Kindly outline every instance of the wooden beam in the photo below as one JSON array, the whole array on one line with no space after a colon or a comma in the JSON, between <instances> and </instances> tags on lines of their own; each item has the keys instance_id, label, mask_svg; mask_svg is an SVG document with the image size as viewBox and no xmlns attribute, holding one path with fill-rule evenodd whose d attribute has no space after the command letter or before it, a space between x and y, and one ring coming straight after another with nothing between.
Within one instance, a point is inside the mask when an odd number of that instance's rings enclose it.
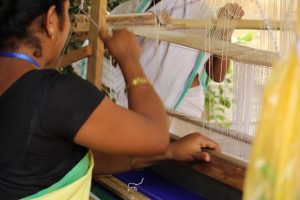
<instances>
[{"instance_id":1,"label":"wooden beam","mask_svg":"<svg viewBox=\"0 0 300 200\"><path fill-rule=\"evenodd\" d=\"M106 24L112 28L113 29L123 29L128 27L143 26L148 26L152 27L157 25L159 23L158 20L157 16L153 13L147 13L126 14L114 15L108 15L106 18ZM75 17L74 22L72 27L74 32L88 32L90 29L90 23L86 16L83 14L79 14L74 16ZM164 12L159 17L160 21L164 21L167 23L170 19L168 15Z\"/></svg>"},{"instance_id":2,"label":"wooden beam","mask_svg":"<svg viewBox=\"0 0 300 200\"><path fill-rule=\"evenodd\" d=\"M158 39L164 41L181 45L189 47L214 54L220 56L224 56L224 52L226 53L226 57L230 58L239 62L243 62L249 64L255 64L265 66L272 66L272 63L278 58L278 54L274 52L261 50L240 45L228 42L205 37L198 35L186 33L182 33L165 30L159 29L161 28L141 27L137 28L133 27L126 27L137 35L154 39ZM81 25L77 27L82 27Z\"/></svg>"},{"instance_id":3,"label":"wooden beam","mask_svg":"<svg viewBox=\"0 0 300 200\"><path fill-rule=\"evenodd\" d=\"M232 28L237 29L269 30L269 28L272 30L281 30L282 22L275 20L269 20L270 27L267 26L264 20L253 20L249 19L241 20L232 20L212 19L208 20L190 19L172 19L167 15L161 15L158 17L152 13L144 13L140 14L131 14L111 15L106 17L106 23L114 29L129 28L134 28L134 26L138 26L155 27L159 22L162 29L174 30L172 29L210 29L216 26L220 29ZM76 32L89 32L89 22L84 15L75 15L74 30ZM163 24L160 23L163 22Z\"/></svg>"},{"instance_id":4,"label":"wooden beam","mask_svg":"<svg viewBox=\"0 0 300 200\"><path fill-rule=\"evenodd\" d=\"M245 180L246 168L246 163L243 162L223 154L211 151L210 153L211 157L211 162L207 163L201 162L196 162L188 164L189 165L194 169L208 176L217 180L233 187L241 191L243 190L244 180Z\"/></svg>"},{"instance_id":5,"label":"wooden beam","mask_svg":"<svg viewBox=\"0 0 300 200\"><path fill-rule=\"evenodd\" d=\"M76 14L78 15L74 15L74 21L72 26L70 26L74 29L71 31L76 32L89 32L90 28L90 23L87 17L83 14Z\"/></svg>"},{"instance_id":6,"label":"wooden beam","mask_svg":"<svg viewBox=\"0 0 300 200\"><path fill-rule=\"evenodd\" d=\"M240 62L250 64L260 65L265 66L272 66L272 63L277 59L279 55L273 52L261 50L240 45L224 41L214 39L205 37L200 35L185 33L176 32L172 31L149 28L143 28L141 29L133 29L132 31L137 35L149 38L156 39L192 48L217 55L221 57L225 57Z\"/></svg>"},{"instance_id":7,"label":"wooden beam","mask_svg":"<svg viewBox=\"0 0 300 200\"><path fill-rule=\"evenodd\" d=\"M274 20L270 20L269 23L270 27L267 27L266 22L263 20L239 20L237 24L235 29L246 29L263 30L268 30L270 28L272 30L276 30L280 31L282 28L282 21Z\"/></svg>"},{"instance_id":8,"label":"wooden beam","mask_svg":"<svg viewBox=\"0 0 300 200\"><path fill-rule=\"evenodd\" d=\"M247 163L224 154L214 151L209 151L209 152L211 156L211 162L207 163L201 162L200 161L191 163L184 163L189 166L195 170L212 178L231 186L241 191L243 190L243 186L245 178L246 169L247 167ZM171 141L173 142L179 139L179 137L174 135L171 135Z\"/></svg>"},{"instance_id":9,"label":"wooden beam","mask_svg":"<svg viewBox=\"0 0 300 200\"><path fill-rule=\"evenodd\" d=\"M219 136L215 137L221 140L230 140L230 139L234 140L234 143L237 144L237 142L242 142L242 144L250 146L252 145L254 140L254 136L235 130L226 128L226 127L221 126L217 123L212 123L205 120L203 120L189 116L186 116L182 113L180 113L171 109L166 109L166 112L171 121L175 121L175 123L180 124L180 126L191 130L194 130L190 132L200 132L205 135L205 134L209 134L208 137L213 137L213 133L227 137L226 138L226 139ZM239 151L240 154L244 154L246 156L242 159L246 159L250 156L249 154L245 152Z\"/></svg>"},{"instance_id":10,"label":"wooden beam","mask_svg":"<svg viewBox=\"0 0 300 200\"><path fill-rule=\"evenodd\" d=\"M100 89L101 89L102 75L102 68L104 56L104 45L102 41L100 40L97 27L93 26L90 27L89 36L89 41L92 46L93 46L92 51L93 49L93 56L89 59L88 63L87 74L87 80L94 84L94 85ZM100 27L105 27L106 23L107 4L107 0L91 0L92 9L91 13L91 17L99 26Z\"/></svg>"},{"instance_id":11,"label":"wooden beam","mask_svg":"<svg viewBox=\"0 0 300 200\"><path fill-rule=\"evenodd\" d=\"M238 190L243 192L243 185L244 183L247 164L244 162L224 154L213 151L209 151L212 160L208 163L198 161L190 163L178 162L181 164L211 178L217 180ZM126 198L128 194L127 189L127 185L122 182L116 178L112 176L97 176L93 179L103 185L117 194L122 197ZM170 137L172 142L173 142L179 139L174 135ZM141 194L136 193L137 197ZM190 177L191 179L194 177Z\"/></svg>"},{"instance_id":12,"label":"wooden beam","mask_svg":"<svg viewBox=\"0 0 300 200\"><path fill-rule=\"evenodd\" d=\"M107 16L107 20L106 21L107 25L111 26L112 28L116 27L116 28L120 27L135 26L142 26L157 25L158 21L155 14L153 13L142 13L138 14L131 14L113 15Z\"/></svg>"},{"instance_id":13,"label":"wooden beam","mask_svg":"<svg viewBox=\"0 0 300 200\"><path fill-rule=\"evenodd\" d=\"M211 162L209 163L198 162L188 163L181 163L189 168L192 168L197 171L219 181L228 185L238 190L242 191L245 177L246 170L248 162L244 160L248 160L250 155L249 148L251 148L253 137L236 131L224 128L219 127L216 129L214 125L191 118L173 112L167 111L168 115L173 118L171 120L178 125L184 130L188 132L201 132L205 136L209 138L214 140L219 143L223 151L222 153L217 152L213 151L208 151L211 155ZM177 141L180 137L176 135L171 135L171 142ZM232 149L239 149L238 153L233 153ZM229 142L233 144L229 147L226 146ZM180 130L175 133L181 135ZM230 155L234 155L240 158L236 158Z\"/></svg>"},{"instance_id":14,"label":"wooden beam","mask_svg":"<svg viewBox=\"0 0 300 200\"><path fill-rule=\"evenodd\" d=\"M146 197L146 196L139 192L134 190L128 191L128 186L123 182L117 178L113 176L107 175L109 176L95 176L93 179L98 183L111 191L115 194L123 199L128 199L128 200L132 199L137 200L150 200L150 199Z\"/></svg>"},{"instance_id":15,"label":"wooden beam","mask_svg":"<svg viewBox=\"0 0 300 200\"><path fill-rule=\"evenodd\" d=\"M64 67L68 65L72 64L82 59L92 56L92 48L89 44L89 46L83 47L79 49L73 51L63 56L60 60L50 64L47 66L45 67L48 68L59 68Z\"/></svg>"},{"instance_id":16,"label":"wooden beam","mask_svg":"<svg viewBox=\"0 0 300 200\"><path fill-rule=\"evenodd\" d=\"M215 26L219 28L220 29L232 28L237 29L245 29L264 30L268 30L269 28L272 30L281 30L281 23L282 22L273 20L269 21L270 27L267 27L267 26L264 20L221 20L223 19L215 20L217 19L211 20L207 20L187 19L171 19L169 25L170 29L210 29L214 27Z\"/></svg>"},{"instance_id":17,"label":"wooden beam","mask_svg":"<svg viewBox=\"0 0 300 200\"><path fill-rule=\"evenodd\" d=\"M168 168L165 169L160 173L161 167L160 167L154 171L159 172L158 174L162 174L163 177L168 177L168 175L163 171L166 170L172 174L177 173L173 169L177 168L180 164L180 171L185 172L193 170L197 173L198 172L227 185L228 185L237 190L243 192L243 185L245 177L246 168L247 164L244 162L231 157L224 154L213 151L209 151L211 158L211 162L207 163L202 162L198 161L190 163L172 161L173 163L167 164ZM113 192L123 199L131 199L128 197L135 197L135 199L146 199L148 198L138 192L128 193L128 186L117 178L113 176L94 176L94 180ZM187 173L188 177L185 177L185 180L187 180L191 183L198 182L193 175L189 177L190 173ZM180 138L171 134L171 142L174 142ZM187 183L181 182L185 187ZM149 169L153 169L156 167L154 166ZM215 188L216 192L219 190ZM176 175L174 178L176 179Z\"/></svg>"}]
</instances>

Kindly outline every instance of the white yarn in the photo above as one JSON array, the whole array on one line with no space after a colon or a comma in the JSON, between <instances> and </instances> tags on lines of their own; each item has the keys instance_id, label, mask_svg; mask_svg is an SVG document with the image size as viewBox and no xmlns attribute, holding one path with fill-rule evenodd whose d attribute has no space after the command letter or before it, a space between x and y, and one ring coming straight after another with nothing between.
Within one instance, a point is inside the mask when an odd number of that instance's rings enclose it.
<instances>
[{"instance_id":1,"label":"white yarn","mask_svg":"<svg viewBox=\"0 0 300 200\"><path fill-rule=\"evenodd\" d=\"M142 180L138 183L128 183L127 188L127 190L130 195L130 199L133 200L135 199L133 193L132 195L132 191L138 192L136 191L138 191L137 186L139 186L143 184L144 180L144 178L142 178Z\"/></svg>"}]
</instances>

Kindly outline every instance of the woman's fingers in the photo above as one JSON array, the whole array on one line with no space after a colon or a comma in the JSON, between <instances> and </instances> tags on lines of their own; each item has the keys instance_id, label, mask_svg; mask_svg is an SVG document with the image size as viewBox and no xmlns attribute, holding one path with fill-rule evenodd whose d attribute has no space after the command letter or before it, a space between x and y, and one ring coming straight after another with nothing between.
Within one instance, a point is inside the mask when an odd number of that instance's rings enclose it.
<instances>
[{"instance_id":1,"label":"woman's fingers","mask_svg":"<svg viewBox=\"0 0 300 200\"><path fill-rule=\"evenodd\" d=\"M102 42L107 42L111 37L110 36L106 29L103 27L101 27L99 33L100 38L104 41Z\"/></svg>"},{"instance_id":2,"label":"woman's fingers","mask_svg":"<svg viewBox=\"0 0 300 200\"><path fill-rule=\"evenodd\" d=\"M201 138L199 142L200 148L207 148L214 149L219 152L221 151L221 149L218 143L206 137L201 135Z\"/></svg>"},{"instance_id":3,"label":"woman's fingers","mask_svg":"<svg viewBox=\"0 0 300 200\"><path fill-rule=\"evenodd\" d=\"M198 152L195 156L197 160L200 160L206 162L210 162L211 158L210 160L210 156L209 153L202 151L200 152Z\"/></svg>"},{"instance_id":4,"label":"woman's fingers","mask_svg":"<svg viewBox=\"0 0 300 200\"><path fill-rule=\"evenodd\" d=\"M221 151L221 149L218 143L215 142L211 140L208 140L206 144L202 146L206 146L203 148L208 148L213 149L219 152Z\"/></svg>"},{"instance_id":5,"label":"woman's fingers","mask_svg":"<svg viewBox=\"0 0 300 200\"><path fill-rule=\"evenodd\" d=\"M234 20L240 19L244 14L244 11L242 7L236 3L232 4L233 3L229 3L220 9L220 11L218 17L221 18L229 19Z\"/></svg>"},{"instance_id":6,"label":"woman's fingers","mask_svg":"<svg viewBox=\"0 0 300 200\"><path fill-rule=\"evenodd\" d=\"M133 60L136 62L140 61L139 60L140 54L140 49L139 45L138 45L135 37L134 34L133 34L126 30L117 30L113 31L113 34L111 34L103 27L102 26L99 32L99 36L102 40L104 42L105 46L116 61L122 68L122 63L128 62L129 60Z\"/></svg>"}]
</instances>

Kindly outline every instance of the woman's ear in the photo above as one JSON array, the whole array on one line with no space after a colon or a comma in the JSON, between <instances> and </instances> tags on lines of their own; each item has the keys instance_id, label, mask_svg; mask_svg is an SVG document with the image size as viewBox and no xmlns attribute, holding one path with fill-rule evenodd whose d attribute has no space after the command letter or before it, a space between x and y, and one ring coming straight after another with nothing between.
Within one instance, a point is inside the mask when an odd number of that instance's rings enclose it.
<instances>
[{"instance_id":1,"label":"woman's ear","mask_svg":"<svg viewBox=\"0 0 300 200\"><path fill-rule=\"evenodd\" d=\"M47 36L52 39L54 38L57 30L57 26L58 20L57 21L58 16L57 15L56 8L53 4L49 9L46 16L44 23L46 31Z\"/></svg>"}]
</instances>

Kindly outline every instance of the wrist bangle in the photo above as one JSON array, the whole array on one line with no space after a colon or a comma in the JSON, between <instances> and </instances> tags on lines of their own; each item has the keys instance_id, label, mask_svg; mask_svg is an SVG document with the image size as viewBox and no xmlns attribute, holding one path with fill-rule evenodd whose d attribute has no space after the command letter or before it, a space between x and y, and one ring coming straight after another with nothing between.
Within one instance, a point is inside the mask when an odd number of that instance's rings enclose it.
<instances>
[{"instance_id":1,"label":"wrist bangle","mask_svg":"<svg viewBox=\"0 0 300 200\"><path fill-rule=\"evenodd\" d=\"M126 88L126 92L127 91L130 89L140 85L145 85L149 84L147 85L152 85L151 83L147 78L143 77L137 77L131 80L130 81L127 86Z\"/></svg>"},{"instance_id":2,"label":"wrist bangle","mask_svg":"<svg viewBox=\"0 0 300 200\"><path fill-rule=\"evenodd\" d=\"M129 159L129 163L132 171L133 170L142 170L142 168L138 166L137 158L133 156L130 156Z\"/></svg>"}]
</instances>

